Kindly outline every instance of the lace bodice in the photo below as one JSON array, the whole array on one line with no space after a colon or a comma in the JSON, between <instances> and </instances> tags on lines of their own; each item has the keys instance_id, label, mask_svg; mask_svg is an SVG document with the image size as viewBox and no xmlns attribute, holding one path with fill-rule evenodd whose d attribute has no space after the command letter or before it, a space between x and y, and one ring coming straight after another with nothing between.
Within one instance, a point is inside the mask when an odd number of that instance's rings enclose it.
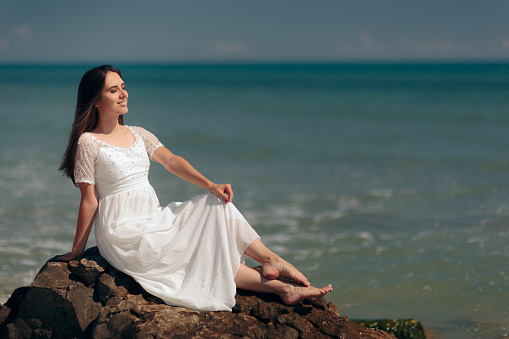
<instances>
[{"instance_id":1,"label":"lace bodice","mask_svg":"<svg viewBox=\"0 0 509 339\"><path fill-rule=\"evenodd\" d=\"M115 188L136 180L147 177L152 156L155 150L162 145L154 135L141 127L127 126L133 134L135 139L132 145L128 148L111 145L100 140L89 133L85 133L79 138L75 164L74 174L76 183L88 183L96 185L99 196L103 196L107 193L115 190Z\"/></svg>"}]
</instances>

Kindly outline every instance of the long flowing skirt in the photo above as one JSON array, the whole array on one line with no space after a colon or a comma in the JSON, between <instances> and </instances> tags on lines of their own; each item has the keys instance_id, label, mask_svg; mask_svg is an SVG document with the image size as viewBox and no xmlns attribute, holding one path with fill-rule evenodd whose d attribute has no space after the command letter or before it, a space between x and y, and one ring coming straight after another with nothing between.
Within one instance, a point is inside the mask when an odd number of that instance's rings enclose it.
<instances>
[{"instance_id":1,"label":"long flowing skirt","mask_svg":"<svg viewBox=\"0 0 509 339\"><path fill-rule=\"evenodd\" d=\"M141 186L111 194L100 198L95 228L97 244L102 256L117 269L131 276L148 292L160 298L170 305L181 306L200 311L231 310L235 303L236 288L234 278L243 259L244 252L251 242L259 237L233 204L225 204L222 200L211 193L197 196L186 202L176 202L162 208L152 187L148 182Z\"/></svg>"}]
</instances>

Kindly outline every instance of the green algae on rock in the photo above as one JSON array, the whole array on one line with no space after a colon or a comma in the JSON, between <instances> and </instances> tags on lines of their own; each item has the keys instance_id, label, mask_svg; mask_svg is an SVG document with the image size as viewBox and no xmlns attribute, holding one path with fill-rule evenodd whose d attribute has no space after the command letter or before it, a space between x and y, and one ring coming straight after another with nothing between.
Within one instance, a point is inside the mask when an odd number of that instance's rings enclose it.
<instances>
[{"instance_id":1,"label":"green algae on rock","mask_svg":"<svg viewBox=\"0 0 509 339\"><path fill-rule=\"evenodd\" d=\"M360 325L373 329L382 330L393 335L399 339L427 339L422 324L416 320L412 319L398 319L360 320L356 320L352 319L352 321Z\"/></svg>"}]
</instances>

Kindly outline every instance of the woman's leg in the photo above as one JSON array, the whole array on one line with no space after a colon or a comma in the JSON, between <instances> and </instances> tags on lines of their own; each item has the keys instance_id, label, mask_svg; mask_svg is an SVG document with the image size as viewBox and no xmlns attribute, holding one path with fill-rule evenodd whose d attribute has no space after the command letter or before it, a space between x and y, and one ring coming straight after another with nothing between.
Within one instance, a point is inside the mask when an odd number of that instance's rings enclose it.
<instances>
[{"instance_id":1,"label":"woman's leg","mask_svg":"<svg viewBox=\"0 0 509 339\"><path fill-rule=\"evenodd\" d=\"M310 286L310 284L306 277L292 265L271 251L262 243L259 238L251 243L245 251L244 253L262 264L264 277L270 279L276 279L280 277L285 277L305 286Z\"/></svg>"},{"instance_id":2,"label":"woman's leg","mask_svg":"<svg viewBox=\"0 0 509 339\"><path fill-rule=\"evenodd\" d=\"M305 298L320 297L333 290L330 284L327 286L320 289L312 286L304 286L291 282L265 278L264 276L257 271L247 267L245 265L241 264L235 278L235 282L238 288L260 292L273 293L279 296L283 299L284 303L289 305L294 304Z\"/></svg>"}]
</instances>

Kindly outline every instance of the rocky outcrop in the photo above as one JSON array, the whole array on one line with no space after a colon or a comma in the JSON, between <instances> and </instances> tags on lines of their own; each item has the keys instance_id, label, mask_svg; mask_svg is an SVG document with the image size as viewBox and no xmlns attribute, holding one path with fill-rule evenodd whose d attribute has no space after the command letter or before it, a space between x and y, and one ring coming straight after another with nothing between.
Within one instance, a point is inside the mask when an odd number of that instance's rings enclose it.
<instances>
[{"instance_id":1,"label":"rocky outcrop","mask_svg":"<svg viewBox=\"0 0 509 339\"><path fill-rule=\"evenodd\" d=\"M202 313L179 307L168 306L159 299L145 292L133 279L110 266L95 247L88 250L83 258L66 263L58 262L55 257L46 263L30 286L16 289L7 303L0 308L0 338L208 338L231 338L235 337L264 338L395 338L383 331L366 328L340 316L335 305L326 302L324 298L306 299L293 306L284 305L278 296L238 290L235 307L232 312L216 312Z\"/></svg>"}]
</instances>

